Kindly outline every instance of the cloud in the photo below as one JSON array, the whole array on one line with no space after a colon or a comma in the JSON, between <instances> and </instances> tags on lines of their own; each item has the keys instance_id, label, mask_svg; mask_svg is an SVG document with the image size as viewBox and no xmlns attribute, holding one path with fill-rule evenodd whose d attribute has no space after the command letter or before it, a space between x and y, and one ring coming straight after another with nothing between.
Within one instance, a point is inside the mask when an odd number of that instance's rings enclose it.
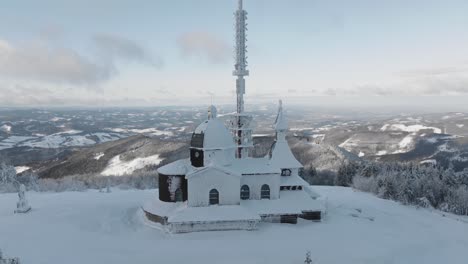
<instances>
[{"instance_id":1,"label":"cloud","mask_svg":"<svg viewBox=\"0 0 468 264\"><path fill-rule=\"evenodd\" d=\"M46 88L34 86L26 86L17 84L9 87L4 86L0 87L0 104L8 106L9 105L19 106L42 105L62 105L63 99L58 96L56 91Z\"/></svg>"},{"instance_id":2,"label":"cloud","mask_svg":"<svg viewBox=\"0 0 468 264\"><path fill-rule=\"evenodd\" d=\"M457 95L468 94L468 76L453 76L449 78L430 78L423 80L422 85L421 83L423 93L429 95Z\"/></svg>"},{"instance_id":3,"label":"cloud","mask_svg":"<svg viewBox=\"0 0 468 264\"><path fill-rule=\"evenodd\" d=\"M144 64L155 67L161 67L163 63L161 58L152 56L149 51L140 45L133 41L123 37L114 35L104 34L95 35L93 39L96 45L99 54L112 63L116 60L120 60L130 62L135 62Z\"/></svg>"},{"instance_id":4,"label":"cloud","mask_svg":"<svg viewBox=\"0 0 468 264\"><path fill-rule=\"evenodd\" d=\"M404 83L408 84L408 87L412 87L413 92L418 92L424 95L455 95L468 94L468 67L465 65L456 65L456 66L432 68L422 69L405 72L403 73Z\"/></svg>"},{"instance_id":5,"label":"cloud","mask_svg":"<svg viewBox=\"0 0 468 264\"><path fill-rule=\"evenodd\" d=\"M319 92L323 95L332 96L411 96L464 95L468 95L468 68L464 65L457 65L457 66L416 69L402 72L392 75L390 79L372 82L361 81L349 87L345 87L324 89Z\"/></svg>"},{"instance_id":6,"label":"cloud","mask_svg":"<svg viewBox=\"0 0 468 264\"><path fill-rule=\"evenodd\" d=\"M468 72L467 68L463 66L450 66L448 67L439 67L431 68L419 69L404 71L397 73L401 76L406 78L419 77L423 77L440 75L444 75L460 73L464 73Z\"/></svg>"},{"instance_id":7,"label":"cloud","mask_svg":"<svg viewBox=\"0 0 468 264\"><path fill-rule=\"evenodd\" d=\"M32 41L31 44L24 46L16 45L0 39L0 77L11 79L17 81L37 81L53 83L63 83L77 85L87 85L99 83L110 79L118 73L117 62L134 62L152 66L161 66L161 60L156 60L150 56L148 51L136 43L130 40L121 37L109 35L98 35L93 38L93 45L97 51L93 56L87 56L69 48L63 47L59 47L50 39L44 39L44 41Z\"/></svg>"},{"instance_id":8,"label":"cloud","mask_svg":"<svg viewBox=\"0 0 468 264\"><path fill-rule=\"evenodd\" d=\"M42 106L95 106L99 107L104 106L133 106L154 105L154 103L159 98L143 97L122 97L103 94L98 91L85 91L78 89L71 89L63 87L51 87L46 88L39 85L25 85L21 84L9 85L2 85L0 82L0 106L21 106L25 107Z\"/></svg>"},{"instance_id":9,"label":"cloud","mask_svg":"<svg viewBox=\"0 0 468 264\"><path fill-rule=\"evenodd\" d=\"M183 34L178 38L177 42L182 56L187 58L194 57L216 64L223 63L227 62L230 58L232 51L230 45L226 42L217 36L213 34L207 32L203 32L190 32Z\"/></svg>"},{"instance_id":10,"label":"cloud","mask_svg":"<svg viewBox=\"0 0 468 264\"><path fill-rule=\"evenodd\" d=\"M111 70L109 67L95 63L83 56L72 50L63 48L54 48L40 44L26 47L15 47L5 41L0 40L0 74L1 76L18 80L36 80L48 82L64 82L77 84L86 83L95 83L109 78L111 74Z\"/></svg>"}]
</instances>

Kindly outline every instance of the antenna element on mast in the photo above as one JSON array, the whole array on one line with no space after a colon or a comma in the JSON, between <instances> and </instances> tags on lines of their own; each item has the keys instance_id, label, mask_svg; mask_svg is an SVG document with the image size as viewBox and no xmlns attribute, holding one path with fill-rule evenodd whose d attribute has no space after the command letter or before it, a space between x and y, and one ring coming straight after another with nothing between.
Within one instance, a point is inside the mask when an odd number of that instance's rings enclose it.
<instances>
[{"instance_id":1,"label":"antenna element on mast","mask_svg":"<svg viewBox=\"0 0 468 264\"><path fill-rule=\"evenodd\" d=\"M231 122L231 128L235 137L237 147L236 156L238 158L248 156L248 148L252 145L253 147L251 135L252 130L250 127L252 117L244 114L245 76L249 76L249 72L247 69L247 47L246 42L247 22L247 13L243 8L243 0L238 0L238 9L235 13L236 34L235 43L235 63L233 75L237 77L236 82L236 87L237 105L236 114Z\"/></svg>"}]
</instances>

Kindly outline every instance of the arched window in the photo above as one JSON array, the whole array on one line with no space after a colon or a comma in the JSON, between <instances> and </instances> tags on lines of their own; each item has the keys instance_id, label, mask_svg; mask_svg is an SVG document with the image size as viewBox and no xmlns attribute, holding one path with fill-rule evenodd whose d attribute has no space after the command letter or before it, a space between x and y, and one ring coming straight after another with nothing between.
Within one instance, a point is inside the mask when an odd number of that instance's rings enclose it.
<instances>
[{"instance_id":1,"label":"arched window","mask_svg":"<svg viewBox=\"0 0 468 264\"><path fill-rule=\"evenodd\" d=\"M219 193L216 189L212 189L209 193L209 203L210 205L214 205L219 204Z\"/></svg>"},{"instance_id":2,"label":"arched window","mask_svg":"<svg viewBox=\"0 0 468 264\"><path fill-rule=\"evenodd\" d=\"M248 185L243 185L241 188L240 193L240 197L242 200L246 200L250 199L250 190Z\"/></svg>"},{"instance_id":3,"label":"arched window","mask_svg":"<svg viewBox=\"0 0 468 264\"><path fill-rule=\"evenodd\" d=\"M177 190L176 188L175 195L175 201L178 202L183 202L183 193L181 189L179 187Z\"/></svg>"},{"instance_id":4,"label":"arched window","mask_svg":"<svg viewBox=\"0 0 468 264\"><path fill-rule=\"evenodd\" d=\"M261 188L261 199L270 199L270 187L266 184L264 184Z\"/></svg>"}]
</instances>

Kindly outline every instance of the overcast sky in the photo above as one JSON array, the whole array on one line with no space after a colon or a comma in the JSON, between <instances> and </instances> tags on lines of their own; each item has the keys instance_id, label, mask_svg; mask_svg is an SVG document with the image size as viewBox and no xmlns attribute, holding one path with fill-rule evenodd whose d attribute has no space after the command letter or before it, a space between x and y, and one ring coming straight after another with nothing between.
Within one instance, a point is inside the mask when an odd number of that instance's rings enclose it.
<instances>
[{"instance_id":1,"label":"overcast sky","mask_svg":"<svg viewBox=\"0 0 468 264\"><path fill-rule=\"evenodd\" d=\"M0 106L23 106L54 105L58 106L95 105L150 106L189 104L234 103L233 50L233 12L236 7L236 0L32 0L1 1L0 8ZM434 103L450 107L455 104L468 104L468 0L381 0L336 1L332 0L245 0L244 6L249 11L249 67L251 74L247 81L247 104L262 101L275 101L280 97L290 103L387 105Z\"/></svg>"}]
</instances>

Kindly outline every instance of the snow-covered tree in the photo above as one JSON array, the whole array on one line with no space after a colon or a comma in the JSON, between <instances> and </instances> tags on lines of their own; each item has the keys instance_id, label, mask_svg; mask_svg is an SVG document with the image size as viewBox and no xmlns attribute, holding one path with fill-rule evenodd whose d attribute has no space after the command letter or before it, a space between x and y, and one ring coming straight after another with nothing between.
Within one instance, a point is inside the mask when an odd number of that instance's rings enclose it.
<instances>
[{"instance_id":1,"label":"snow-covered tree","mask_svg":"<svg viewBox=\"0 0 468 264\"><path fill-rule=\"evenodd\" d=\"M359 167L358 163L352 162L344 162L340 167L338 170L335 180L335 185L340 186L351 186L353 177L357 174Z\"/></svg>"},{"instance_id":2,"label":"snow-covered tree","mask_svg":"<svg viewBox=\"0 0 468 264\"><path fill-rule=\"evenodd\" d=\"M20 264L20 262L19 258L14 258L10 259L3 256L2 250L0 248L0 264Z\"/></svg>"},{"instance_id":3,"label":"snow-covered tree","mask_svg":"<svg viewBox=\"0 0 468 264\"><path fill-rule=\"evenodd\" d=\"M0 167L0 192L14 192L17 188L18 183L16 177L16 171L14 167L5 164L1 164Z\"/></svg>"},{"instance_id":4,"label":"snow-covered tree","mask_svg":"<svg viewBox=\"0 0 468 264\"><path fill-rule=\"evenodd\" d=\"M306 264L312 264L313 262L311 258L311 253L309 250L306 254L306 258L304 262Z\"/></svg>"},{"instance_id":5,"label":"snow-covered tree","mask_svg":"<svg viewBox=\"0 0 468 264\"><path fill-rule=\"evenodd\" d=\"M26 189L24 185L22 184L21 183L18 194L19 199L17 203L17 208L15 211L15 213L26 213L30 211L31 209L25 196Z\"/></svg>"}]
</instances>

